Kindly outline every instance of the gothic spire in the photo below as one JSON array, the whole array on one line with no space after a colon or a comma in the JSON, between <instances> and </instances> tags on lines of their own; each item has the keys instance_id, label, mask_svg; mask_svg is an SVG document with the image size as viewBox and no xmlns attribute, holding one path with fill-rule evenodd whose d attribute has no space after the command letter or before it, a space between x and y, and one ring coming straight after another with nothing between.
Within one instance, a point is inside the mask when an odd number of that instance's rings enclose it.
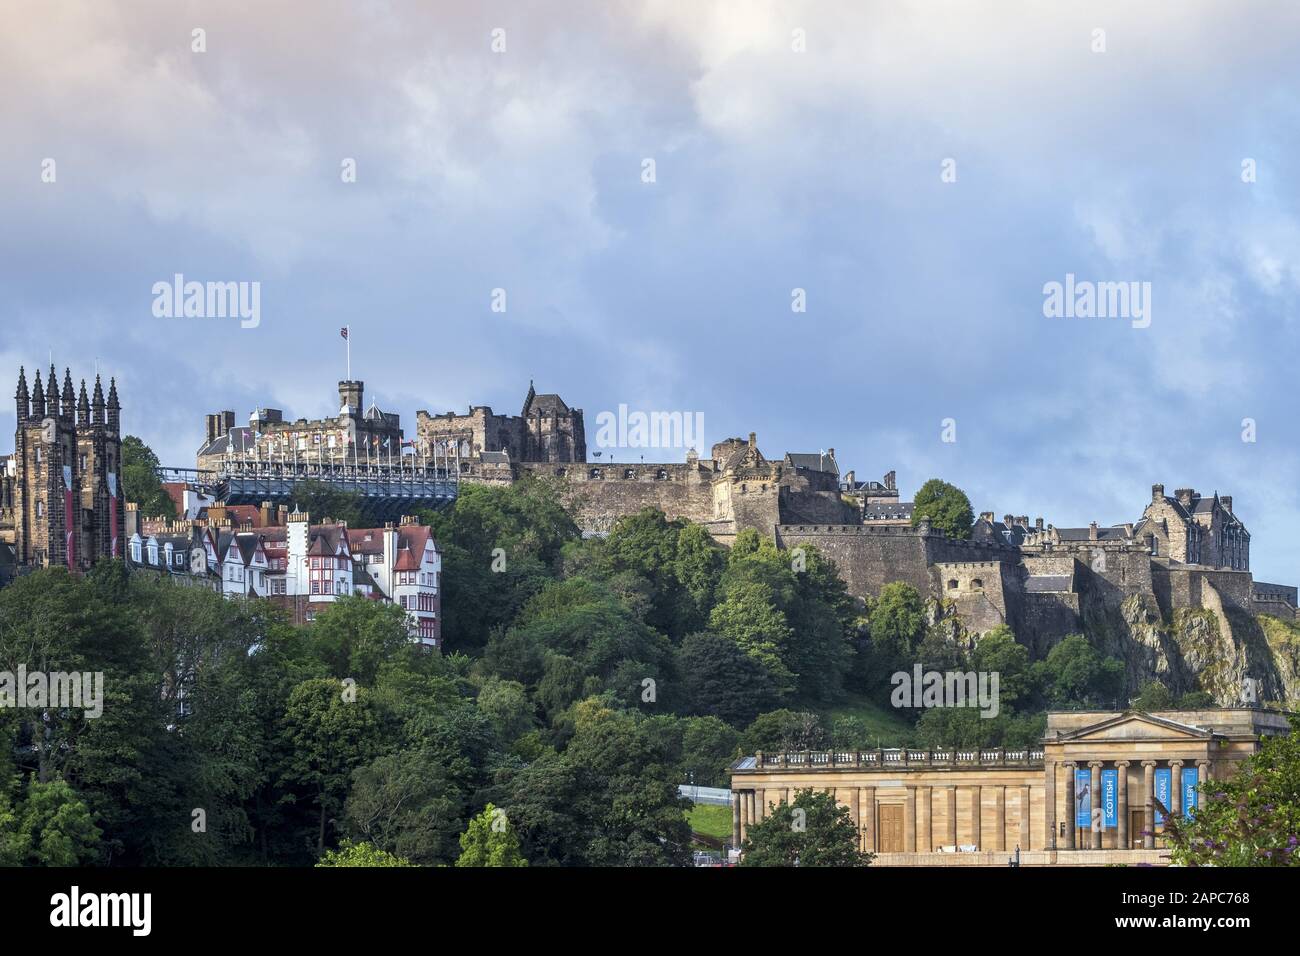
<instances>
[{"instance_id":1,"label":"gothic spire","mask_svg":"<svg viewBox=\"0 0 1300 956\"><path fill-rule=\"evenodd\" d=\"M108 419L107 423L110 429L117 431L120 426L120 406L114 378L110 378L110 387L107 402Z\"/></svg>"},{"instance_id":2,"label":"gothic spire","mask_svg":"<svg viewBox=\"0 0 1300 956\"><path fill-rule=\"evenodd\" d=\"M75 412L76 396L70 374L70 369L65 367L65 375L63 385L61 401L62 415L70 421L74 418Z\"/></svg>"},{"instance_id":3,"label":"gothic spire","mask_svg":"<svg viewBox=\"0 0 1300 956\"><path fill-rule=\"evenodd\" d=\"M105 404L100 375L96 374L95 382L92 401L93 419L93 424L100 425L104 424L105 420Z\"/></svg>"},{"instance_id":4,"label":"gothic spire","mask_svg":"<svg viewBox=\"0 0 1300 956\"><path fill-rule=\"evenodd\" d=\"M25 369L20 366L20 374L16 393L17 419L20 424L28 418L30 414L30 398L27 383L25 377Z\"/></svg>"},{"instance_id":5,"label":"gothic spire","mask_svg":"<svg viewBox=\"0 0 1300 956\"><path fill-rule=\"evenodd\" d=\"M90 408L85 379L83 378L80 383L80 391L77 405L78 421L78 426L88 426L90 423Z\"/></svg>"},{"instance_id":6,"label":"gothic spire","mask_svg":"<svg viewBox=\"0 0 1300 956\"><path fill-rule=\"evenodd\" d=\"M31 411L31 416L37 419L45 417L46 411L46 403L40 370L38 369L35 375L35 381L33 393L33 401Z\"/></svg>"}]
</instances>

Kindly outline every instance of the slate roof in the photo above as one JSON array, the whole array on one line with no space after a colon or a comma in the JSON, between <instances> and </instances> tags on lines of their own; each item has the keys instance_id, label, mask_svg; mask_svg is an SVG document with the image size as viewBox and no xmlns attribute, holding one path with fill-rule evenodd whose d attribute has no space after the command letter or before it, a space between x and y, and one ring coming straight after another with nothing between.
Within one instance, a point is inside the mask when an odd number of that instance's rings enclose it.
<instances>
[{"instance_id":1,"label":"slate roof","mask_svg":"<svg viewBox=\"0 0 1300 956\"><path fill-rule=\"evenodd\" d=\"M1128 535L1124 527L1098 527L1097 532L1097 541L1128 541L1132 540ZM1072 541L1086 541L1091 539L1091 528L1059 528L1055 529L1059 535L1061 540Z\"/></svg>"},{"instance_id":2,"label":"slate roof","mask_svg":"<svg viewBox=\"0 0 1300 956\"><path fill-rule=\"evenodd\" d=\"M881 520L904 519L911 520L914 506L914 502L899 502L895 503L874 503L866 505L864 509L864 520Z\"/></svg>"},{"instance_id":3,"label":"slate roof","mask_svg":"<svg viewBox=\"0 0 1300 956\"><path fill-rule=\"evenodd\" d=\"M1024 584L1025 592L1034 593L1070 592L1072 588L1072 577L1068 575L1035 575L1027 578Z\"/></svg>"},{"instance_id":4,"label":"slate roof","mask_svg":"<svg viewBox=\"0 0 1300 956\"><path fill-rule=\"evenodd\" d=\"M786 459L793 467L839 475L838 466L833 456L828 454L812 453L791 453L786 454Z\"/></svg>"},{"instance_id":5,"label":"slate roof","mask_svg":"<svg viewBox=\"0 0 1300 956\"><path fill-rule=\"evenodd\" d=\"M219 437L201 447L198 454L204 456L229 453L244 453L252 450L256 441L256 436L252 429L246 426L238 426L225 435Z\"/></svg>"}]
</instances>

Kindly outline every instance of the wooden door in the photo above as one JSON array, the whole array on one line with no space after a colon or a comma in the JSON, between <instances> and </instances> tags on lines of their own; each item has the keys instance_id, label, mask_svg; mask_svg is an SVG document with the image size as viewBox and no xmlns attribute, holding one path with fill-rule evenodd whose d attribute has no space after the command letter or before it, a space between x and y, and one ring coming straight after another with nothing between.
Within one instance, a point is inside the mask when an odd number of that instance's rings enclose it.
<instances>
[{"instance_id":1,"label":"wooden door","mask_svg":"<svg viewBox=\"0 0 1300 956\"><path fill-rule=\"evenodd\" d=\"M881 805L879 809L879 823L878 827L879 843L879 852L885 853L898 852L904 852L904 807L900 805Z\"/></svg>"},{"instance_id":2,"label":"wooden door","mask_svg":"<svg viewBox=\"0 0 1300 956\"><path fill-rule=\"evenodd\" d=\"M1144 809L1130 809L1130 819L1128 837L1130 844L1129 849L1139 849L1144 847L1144 840L1143 831L1146 827L1146 818Z\"/></svg>"}]
</instances>

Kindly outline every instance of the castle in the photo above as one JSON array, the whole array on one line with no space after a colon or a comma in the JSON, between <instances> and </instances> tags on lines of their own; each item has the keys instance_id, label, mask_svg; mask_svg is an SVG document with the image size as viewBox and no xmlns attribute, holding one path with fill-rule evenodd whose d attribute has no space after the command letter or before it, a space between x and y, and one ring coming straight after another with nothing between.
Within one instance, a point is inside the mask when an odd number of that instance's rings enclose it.
<instances>
[{"instance_id":1,"label":"castle","mask_svg":"<svg viewBox=\"0 0 1300 956\"><path fill-rule=\"evenodd\" d=\"M106 398L98 374L90 397L84 378L75 394L70 370L65 370L61 393L53 365L44 384L38 371L30 395L24 369L20 369L16 397L15 452L0 460L0 552L3 556L0 578L24 568L64 565L75 571L88 570L99 557L120 557L123 539L125 504L119 479L121 458L120 407L115 381L111 379Z\"/></svg>"}]
</instances>

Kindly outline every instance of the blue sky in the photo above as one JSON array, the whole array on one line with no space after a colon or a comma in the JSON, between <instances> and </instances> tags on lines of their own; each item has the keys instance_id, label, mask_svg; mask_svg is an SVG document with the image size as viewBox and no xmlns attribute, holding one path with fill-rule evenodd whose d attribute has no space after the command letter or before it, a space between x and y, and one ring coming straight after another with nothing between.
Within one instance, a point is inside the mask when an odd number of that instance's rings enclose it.
<instances>
[{"instance_id":1,"label":"blue sky","mask_svg":"<svg viewBox=\"0 0 1300 956\"><path fill-rule=\"evenodd\" d=\"M1297 341L1300 12L1292 3L740 2L441 3L55 2L5 9L0 42L0 290L3 294L0 376L8 395L19 363L116 374L127 424L173 464L191 464L207 411L271 404L295 416L333 414L344 361L339 326L352 325L354 375L410 429L417 408L517 411L530 378L588 414L619 407L704 412L708 441L755 431L766 454L834 447L841 465L871 479L896 469L905 495L934 475L966 488L977 509L1040 516L1061 526L1136 520L1155 482L1229 494L1252 533L1253 566L1262 580L1300 582L1294 369ZM151 287L178 272L198 281L260 281L262 324L243 330L231 319L155 319ZM1151 282L1151 321L1045 318L1042 287L1070 273L1085 281ZM506 289L506 313L490 311L492 289ZM793 288L806 289L807 312L790 311ZM0 433L13 433L12 403L3 403ZM344 159L356 159L357 182L340 181ZM41 182L43 159L56 160L57 181ZM941 442L943 419L955 419L957 441ZM1242 442L1242 419L1256 421L1257 441ZM206 53L192 52L193 29L206 30ZM943 160L956 160L956 182L941 181ZM655 159L656 182L642 182L644 159ZM505 53L490 49L496 28L505 29Z\"/></svg>"}]
</instances>

